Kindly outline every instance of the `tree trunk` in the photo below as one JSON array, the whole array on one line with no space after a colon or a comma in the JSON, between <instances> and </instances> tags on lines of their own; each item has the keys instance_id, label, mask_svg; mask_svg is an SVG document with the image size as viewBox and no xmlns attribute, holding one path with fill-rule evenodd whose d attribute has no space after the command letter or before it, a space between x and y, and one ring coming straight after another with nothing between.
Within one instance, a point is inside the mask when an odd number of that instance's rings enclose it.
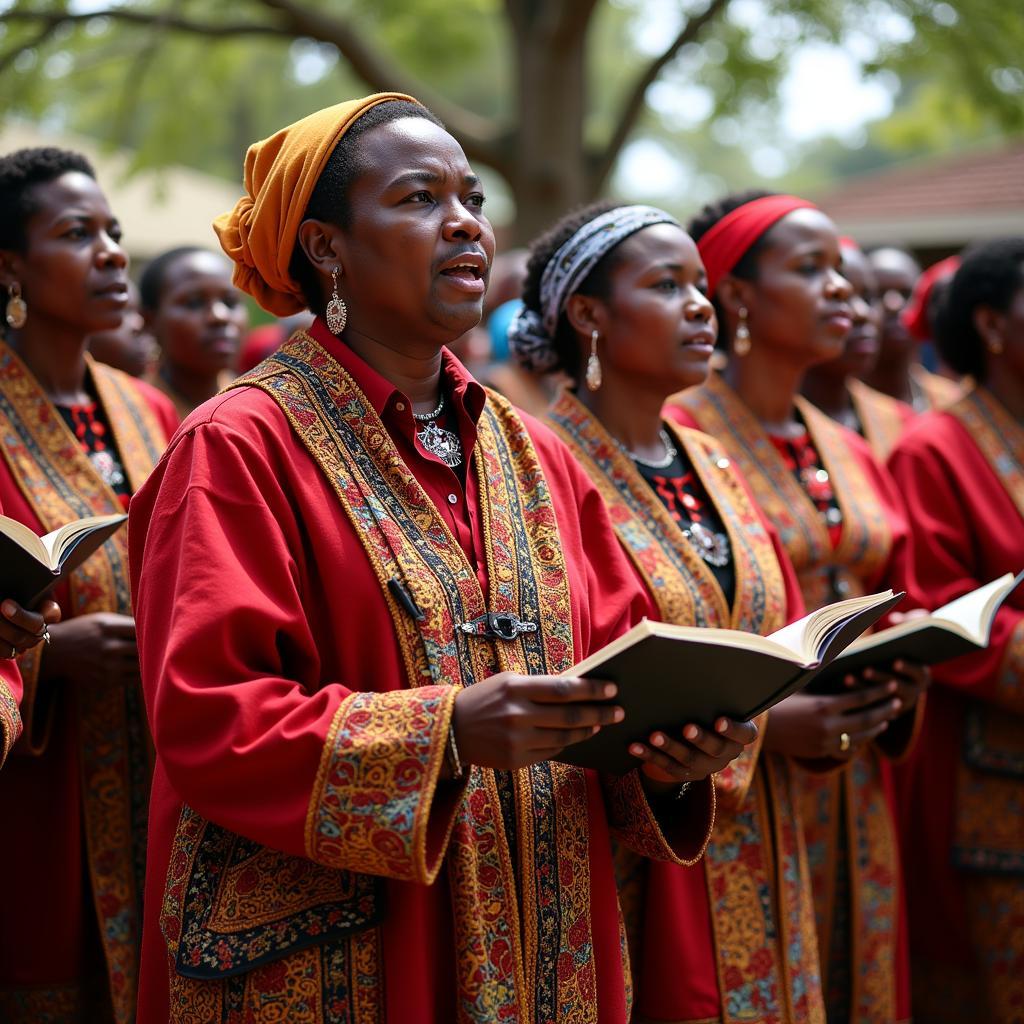
<instances>
[{"instance_id":1,"label":"tree trunk","mask_svg":"<svg viewBox=\"0 0 1024 1024\"><path fill-rule=\"evenodd\" d=\"M552 25L551 8L561 6L549 0L550 5L526 3L512 20L516 48L517 92L516 131L511 164L510 185L518 210L510 232L514 244L525 244L548 227L566 211L588 199L583 140L583 127L586 110L585 93L585 56L586 24L559 30Z\"/></svg>"}]
</instances>

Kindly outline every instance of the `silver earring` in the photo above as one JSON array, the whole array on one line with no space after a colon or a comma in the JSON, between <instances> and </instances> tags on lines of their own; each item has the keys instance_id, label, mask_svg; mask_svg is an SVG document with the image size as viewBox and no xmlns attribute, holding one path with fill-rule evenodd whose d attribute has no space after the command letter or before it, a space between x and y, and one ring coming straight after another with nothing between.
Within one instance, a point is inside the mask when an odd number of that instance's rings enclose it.
<instances>
[{"instance_id":1,"label":"silver earring","mask_svg":"<svg viewBox=\"0 0 1024 1024\"><path fill-rule=\"evenodd\" d=\"M26 302L21 296L20 284L15 281L9 287L9 295L5 309L5 319L8 326L16 330L21 328L26 324L28 308Z\"/></svg>"},{"instance_id":2,"label":"silver earring","mask_svg":"<svg viewBox=\"0 0 1024 1024\"><path fill-rule=\"evenodd\" d=\"M597 354L597 345L599 333L595 328L592 332L590 354L586 365L585 380L587 388L594 393L602 386L602 370L600 361Z\"/></svg>"},{"instance_id":3,"label":"silver earring","mask_svg":"<svg viewBox=\"0 0 1024 1024\"><path fill-rule=\"evenodd\" d=\"M745 307L740 307L739 312L739 321L737 325L733 342L733 350L734 354L740 357L746 356L751 351L751 338L747 320L748 312Z\"/></svg>"},{"instance_id":4,"label":"silver earring","mask_svg":"<svg viewBox=\"0 0 1024 1024\"><path fill-rule=\"evenodd\" d=\"M337 336L341 334L347 322L347 306L338 293L337 285L340 268L336 266L332 271L332 296L326 307L325 314L327 326L331 333Z\"/></svg>"}]
</instances>

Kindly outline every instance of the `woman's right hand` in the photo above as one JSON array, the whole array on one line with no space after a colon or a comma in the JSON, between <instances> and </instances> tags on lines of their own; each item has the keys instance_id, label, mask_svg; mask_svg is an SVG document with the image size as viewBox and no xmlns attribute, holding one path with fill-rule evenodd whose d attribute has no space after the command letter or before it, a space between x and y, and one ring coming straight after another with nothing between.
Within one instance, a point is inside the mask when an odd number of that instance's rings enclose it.
<instances>
[{"instance_id":1,"label":"woman's right hand","mask_svg":"<svg viewBox=\"0 0 1024 1024\"><path fill-rule=\"evenodd\" d=\"M463 763L504 770L521 768L552 758L568 745L590 738L603 726L624 720L623 708L607 702L618 693L615 684L601 680L545 675L524 676L506 672L492 676L461 690L456 697L453 714L453 726L460 759Z\"/></svg>"},{"instance_id":2,"label":"woman's right hand","mask_svg":"<svg viewBox=\"0 0 1024 1024\"><path fill-rule=\"evenodd\" d=\"M764 748L787 756L808 759L849 759L862 746L879 736L903 710L902 702L895 695L899 686L894 680L872 686L859 686L839 695L818 695L799 693L785 699L770 711L765 729Z\"/></svg>"},{"instance_id":3,"label":"woman's right hand","mask_svg":"<svg viewBox=\"0 0 1024 1024\"><path fill-rule=\"evenodd\" d=\"M40 663L40 677L45 680L62 679L74 684L91 685L107 682L138 685L140 673L134 617L106 612L83 615L50 627L51 643Z\"/></svg>"}]
</instances>

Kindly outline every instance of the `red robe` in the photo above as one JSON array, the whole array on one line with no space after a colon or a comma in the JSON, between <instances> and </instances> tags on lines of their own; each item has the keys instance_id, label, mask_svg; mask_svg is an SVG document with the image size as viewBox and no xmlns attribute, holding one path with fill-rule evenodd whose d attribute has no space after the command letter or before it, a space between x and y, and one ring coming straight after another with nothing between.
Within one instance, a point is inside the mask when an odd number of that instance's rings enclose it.
<instances>
[{"instance_id":1,"label":"red robe","mask_svg":"<svg viewBox=\"0 0 1024 1024\"><path fill-rule=\"evenodd\" d=\"M759 741L716 777L718 804L715 831L701 862L687 867L643 860L621 849L618 856L619 878L633 961L638 1019L655 1021L784 1024L824 1024L810 874L802 837L793 767L788 759L763 751ZM698 431L669 425L675 445L682 450L728 534L736 587L730 603L710 570L633 463L604 428L570 392L560 394L547 417L601 490L620 540L656 602L659 619L677 624L769 633L803 614L803 602L795 572L773 528L763 519L734 463L723 455L717 441Z\"/></svg>"},{"instance_id":2,"label":"red robe","mask_svg":"<svg viewBox=\"0 0 1024 1024\"><path fill-rule=\"evenodd\" d=\"M231 391L202 406L187 420L132 508L131 537L144 682L157 753L150 831L140 1024L227 1020L234 1007L247 1006L248 1020L352 1021L428 1022L571 1019L626 1024L629 1007L610 849L611 829L649 855L692 860L704 849L713 812L712 787L703 785L668 837L662 834L634 774L603 786L595 775L551 763L514 773L474 769L461 785L437 781L464 650L471 651L482 676L505 667L544 670L516 653L541 640L548 670L561 670L604 644L652 609L612 532L600 497L566 449L541 424L519 418L502 400L486 395L448 352L442 369L450 397L448 422L473 458L464 479L419 447L409 400L317 322ZM460 599L467 609L513 607L541 579L539 640L494 647L434 630ZM499 501L500 481L519 466L527 471ZM459 579L457 595L434 582L451 569Z\"/></svg>"},{"instance_id":3,"label":"red robe","mask_svg":"<svg viewBox=\"0 0 1024 1024\"><path fill-rule=\"evenodd\" d=\"M1024 1020L1024 593L1018 588L996 616L988 649L936 667L920 743L898 772L902 842L908 889L915 1010L927 1021ZM1024 565L1024 431L985 390L978 388L943 412L926 414L907 432L888 463L903 493L916 528L918 574L929 607L937 607L1007 572L1018 573Z\"/></svg>"},{"instance_id":4,"label":"red robe","mask_svg":"<svg viewBox=\"0 0 1024 1024\"><path fill-rule=\"evenodd\" d=\"M39 685L38 670L47 648L41 644L19 658L25 689L21 709L25 729L0 777L0 820L17 824L18 842L0 844L0 874L11 880L0 919L0 1019L15 1024L51 1019L100 1021L108 1018L129 1021L134 1010L141 927L136 871L144 854L148 759L141 695L103 686L77 687L74 678ZM6 515L27 525L40 535L83 515L123 511L120 501L97 474L59 414L12 351L0 343L0 423L5 434L0 461L0 501ZM170 404L157 391L121 372L89 360L89 372L131 487L138 487L158 457L177 422ZM54 593L65 621L83 613L107 611L130 614L126 535L123 529Z\"/></svg>"},{"instance_id":5,"label":"red robe","mask_svg":"<svg viewBox=\"0 0 1024 1024\"><path fill-rule=\"evenodd\" d=\"M804 775L803 824L815 887L823 978L828 1002L849 1004L852 1020L882 1024L909 1018L908 971L904 911L888 759L903 756L913 740L920 714L919 710L903 715L873 744L859 753L840 771L820 773L837 762L818 762ZM714 376L703 386L674 397L666 407L666 415L712 434L738 463L764 513L778 531L799 577L806 606L812 610L837 598L871 592L890 584L916 595L909 522L900 497L890 477L876 461L864 439L836 423L800 397L797 405L833 486L843 515L841 532L835 544L805 490L782 461L768 435L739 398L720 378Z\"/></svg>"}]
</instances>

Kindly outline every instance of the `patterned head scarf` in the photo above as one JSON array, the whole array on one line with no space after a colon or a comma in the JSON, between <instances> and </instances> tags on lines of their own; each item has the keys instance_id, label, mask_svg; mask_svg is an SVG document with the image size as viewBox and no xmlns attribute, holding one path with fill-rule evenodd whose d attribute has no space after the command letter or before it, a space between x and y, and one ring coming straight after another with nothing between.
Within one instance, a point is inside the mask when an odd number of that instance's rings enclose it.
<instances>
[{"instance_id":1,"label":"patterned head scarf","mask_svg":"<svg viewBox=\"0 0 1024 1024\"><path fill-rule=\"evenodd\" d=\"M325 108L252 145L246 154L244 175L245 194L230 213L219 216L213 223L221 245L235 265L233 280L236 286L253 296L264 309L280 317L302 312L307 307L300 288L288 272L300 226L315 186L339 140L358 118L376 104L394 100L417 102L413 97L399 93L380 93Z\"/></svg>"},{"instance_id":2,"label":"patterned head scarf","mask_svg":"<svg viewBox=\"0 0 1024 1024\"><path fill-rule=\"evenodd\" d=\"M678 220L662 210L642 204L617 208L594 217L573 234L553 255L544 268L540 283L540 312L523 307L514 318L508 329L510 348L517 361L526 368L539 373L547 372L557 366L558 356L554 347L554 337L560 316L568 299L579 287L601 259L627 237L649 226L664 223L680 226Z\"/></svg>"}]
</instances>

